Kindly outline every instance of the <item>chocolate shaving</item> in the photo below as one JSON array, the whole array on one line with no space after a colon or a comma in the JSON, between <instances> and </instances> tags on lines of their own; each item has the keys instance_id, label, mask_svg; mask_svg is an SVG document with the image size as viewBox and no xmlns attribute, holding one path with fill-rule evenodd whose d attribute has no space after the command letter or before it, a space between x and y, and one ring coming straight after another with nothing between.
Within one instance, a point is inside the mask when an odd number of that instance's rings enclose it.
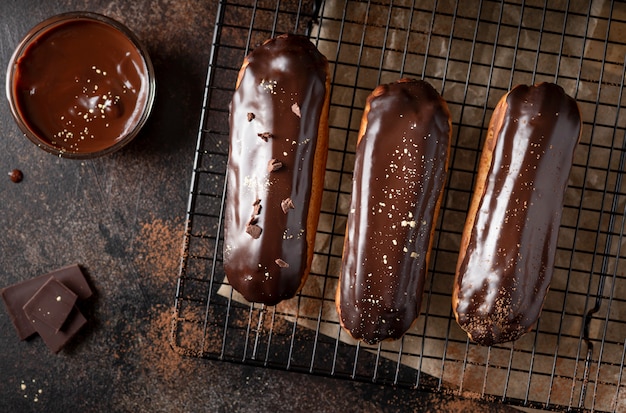
<instances>
[{"instance_id":1,"label":"chocolate shaving","mask_svg":"<svg viewBox=\"0 0 626 413\"><path fill-rule=\"evenodd\" d=\"M261 133L258 133L257 135L266 142L270 139L274 137L274 135L270 132L265 132Z\"/></svg>"},{"instance_id":2,"label":"chocolate shaving","mask_svg":"<svg viewBox=\"0 0 626 413\"><path fill-rule=\"evenodd\" d=\"M281 168L282 168L283 165L282 162L276 159L271 159L268 164L268 172L275 172Z\"/></svg>"},{"instance_id":3,"label":"chocolate shaving","mask_svg":"<svg viewBox=\"0 0 626 413\"><path fill-rule=\"evenodd\" d=\"M247 118L248 122L251 122L254 118L255 120L255 116L254 113L250 112L247 113Z\"/></svg>"},{"instance_id":4,"label":"chocolate shaving","mask_svg":"<svg viewBox=\"0 0 626 413\"><path fill-rule=\"evenodd\" d=\"M253 225L248 224L247 226L246 224L246 233L247 233L254 239L258 239L262 232L262 228L255 224Z\"/></svg>"},{"instance_id":5,"label":"chocolate shaving","mask_svg":"<svg viewBox=\"0 0 626 413\"><path fill-rule=\"evenodd\" d=\"M287 198L282 201L281 202L281 208L286 215L289 209L295 209L295 206L291 198Z\"/></svg>"},{"instance_id":6,"label":"chocolate shaving","mask_svg":"<svg viewBox=\"0 0 626 413\"><path fill-rule=\"evenodd\" d=\"M253 211L253 216L258 215L260 215L259 214L261 210L261 200L257 198L253 204L252 204L254 208Z\"/></svg>"},{"instance_id":7,"label":"chocolate shaving","mask_svg":"<svg viewBox=\"0 0 626 413\"><path fill-rule=\"evenodd\" d=\"M253 204L253 212L250 219L246 225L246 232L255 239L259 238L262 231L261 227L257 225L258 220L258 216L261 210L261 201L258 197Z\"/></svg>"},{"instance_id":8,"label":"chocolate shaving","mask_svg":"<svg viewBox=\"0 0 626 413\"><path fill-rule=\"evenodd\" d=\"M301 118L301 113L300 108L298 104L299 103L294 103L291 107L292 112L298 117Z\"/></svg>"},{"instance_id":9,"label":"chocolate shaving","mask_svg":"<svg viewBox=\"0 0 626 413\"><path fill-rule=\"evenodd\" d=\"M289 266L290 265L281 259L276 259L275 262L279 267L284 268L288 268Z\"/></svg>"}]
</instances>

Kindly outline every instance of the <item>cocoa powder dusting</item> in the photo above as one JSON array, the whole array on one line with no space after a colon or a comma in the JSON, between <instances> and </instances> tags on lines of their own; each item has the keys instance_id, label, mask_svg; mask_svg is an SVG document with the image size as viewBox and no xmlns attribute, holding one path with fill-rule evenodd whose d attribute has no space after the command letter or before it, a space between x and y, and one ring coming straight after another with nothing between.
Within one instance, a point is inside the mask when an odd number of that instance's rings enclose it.
<instances>
[{"instance_id":1,"label":"cocoa powder dusting","mask_svg":"<svg viewBox=\"0 0 626 413\"><path fill-rule=\"evenodd\" d=\"M155 290L159 291L161 296L168 297L175 287L178 271L179 259L183 237L184 226L180 220L173 221L164 221L160 219L156 219L150 222L143 223L134 244L135 254L134 266L147 282L151 282ZM190 360L175 353L170 344L173 316L172 305L155 303L151 306L146 314L147 320L145 332L139 333L143 346L139 349L140 365L143 370L152 370L165 379L165 383L176 378L184 368L189 368L193 365Z\"/></svg>"},{"instance_id":2,"label":"cocoa powder dusting","mask_svg":"<svg viewBox=\"0 0 626 413\"><path fill-rule=\"evenodd\" d=\"M167 222L160 219L155 220L141 224L141 228L137 239L134 245L135 255L135 266L155 283L157 287L175 286L183 237L184 226L180 220L173 222Z\"/></svg>"},{"instance_id":3,"label":"cocoa powder dusting","mask_svg":"<svg viewBox=\"0 0 626 413\"><path fill-rule=\"evenodd\" d=\"M162 306L158 305L152 307L150 316L151 318L146 336L147 346L142 352L141 366L145 369L155 370L158 375L168 381L176 378L184 368L189 368L193 365L190 360L174 352L170 345L170 337L172 325L172 307L164 305Z\"/></svg>"}]
</instances>

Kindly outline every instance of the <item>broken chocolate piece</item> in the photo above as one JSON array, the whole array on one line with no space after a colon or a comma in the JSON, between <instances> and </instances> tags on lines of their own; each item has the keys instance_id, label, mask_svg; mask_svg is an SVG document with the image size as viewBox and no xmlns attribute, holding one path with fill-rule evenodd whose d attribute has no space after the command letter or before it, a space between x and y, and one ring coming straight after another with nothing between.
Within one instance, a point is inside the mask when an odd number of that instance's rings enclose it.
<instances>
[{"instance_id":1,"label":"broken chocolate piece","mask_svg":"<svg viewBox=\"0 0 626 413\"><path fill-rule=\"evenodd\" d=\"M55 332L60 330L71 312L77 300L77 295L55 278L51 277L30 299L23 307L23 310L30 320L36 319L53 328Z\"/></svg>"},{"instance_id":2,"label":"broken chocolate piece","mask_svg":"<svg viewBox=\"0 0 626 413\"><path fill-rule=\"evenodd\" d=\"M278 266L282 268L288 268L289 266L289 264L281 259L276 259L275 261Z\"/></svg>"},{"instance_id":3,"label":"broken chocolate piece","mask_svg":"<svg viewBox=\"0 0 626 413\"><path fill-rule=\"evenodd\" d=\"M295 206L291 198L287 198L282 201L281 202L281 208L286 215L289 209L295 209Z\"/></svg>"},{"instance_id":4,"label":"broken chocolate piece","mask_svg":"<svg viewBox=\"0 0 626 413\"><path fill-rule=\"evenodd\" d=\"M92 296L93 293L82 272L79 266L74 264L31 279L20 282L5 288L0 291L3 300L8 313L20 339L22 341L36 332L32 322L28 318L22 308L30 299L52 276L62 283L75 293L79 299L86 299Z\"/></svg>"},{"instance_id":5,"label":"broken chocolate piece","mask_svg":"<svg viewBox=\"0 0 626 413\"><path fill-rule=\"evenodd\" d=\"M269 142L267 141L275 136L272 133L268 132L264 132L262 133L258 133L257 135L266 142Z\"/></svg>"},{"instance_id":6,"label":"broken chocolate piece","mask_svg":"<svg viewBox=\"0 0 626 413\"><path fill-rule=\"evenodd\" d=\"M60 330L56 331L44 322L35 318L30 321L45 343L52 352L57 353L70 341L87 322L86 318L82 314L77 307L73 307L72 311L69 315L64 327Z\"/></svg>"},{"instance_id":7,"label":"broken chocolate piece","mask_svg":"<svg viewBox=\"0 0 626 413\"><path fill-rule=\"evenodd\" d=\"M250 112L247 113L247 118L248 122L251 122L254 118L255 120L255 116L254 113Z\"/></svg>"},{"instance_id":8,"label":"broken chocolate piece","mask_svg":"<svg viewBox=\"0 0 626 413\"><path fill-rule=\"evenodd\" d=\"M301 118L301 113L300 108L298 104L299 103L294 103L291 107L292 112L298 117Z\"/></svg>"},{"instance_id":9,"label":"broken chocolate piece","mask_svg":"<svg viewBox=\"0 0 626 413\"><path fill-rule=\"evenodd\" d=\"M249 223L247 226L246 224L246 233L248 233L252 238L257 239L260 237L262 231L261 227L255 224L250 225Z\"/></svg>"},{"instance_id":10,"label":"broken chocolate piece","mask_svg":"<svg viewBox=\"0 0 626 413\"><path fill-rule=\"evenodd\" d=\"M261 206L260 201L262 200L258 199L253 203L254 210L253 208L253 216L259 215L262 207Z\"/></svg>"},{"instance_id":11,"label":"broken chocolate piece","mask_svg":"<svg viewBox=\"0 0 626 413\"><path fill-rule=\"evenodd\" d=\"M271 159L268 164L268 172L275 172L281 168L282 168L283 165L282 162L276 159Z\"/></svg>"}]
</instances>

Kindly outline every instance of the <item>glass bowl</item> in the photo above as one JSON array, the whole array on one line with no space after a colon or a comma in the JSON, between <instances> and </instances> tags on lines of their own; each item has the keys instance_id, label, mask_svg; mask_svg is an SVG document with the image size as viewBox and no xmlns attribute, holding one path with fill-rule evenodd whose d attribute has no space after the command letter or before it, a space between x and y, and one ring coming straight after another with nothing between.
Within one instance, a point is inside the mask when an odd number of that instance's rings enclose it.
<instances>
[{"instance_id":1,"label":"glass bowl","mask_svg":"<svg viewBox=\"0 0 626 413\"><path fill-rule=\"evenodd\" d=\"M98 157L119 150L133 139L148 119L154 102L156 90L154 69L146 49L129 29L115 20L100 14L88 12L70 12L51 17L31 29L13 53L7 70L6 91L12 115L22 132L39 147L60 157L82 159Z\"/></svg>"}]
</instances>

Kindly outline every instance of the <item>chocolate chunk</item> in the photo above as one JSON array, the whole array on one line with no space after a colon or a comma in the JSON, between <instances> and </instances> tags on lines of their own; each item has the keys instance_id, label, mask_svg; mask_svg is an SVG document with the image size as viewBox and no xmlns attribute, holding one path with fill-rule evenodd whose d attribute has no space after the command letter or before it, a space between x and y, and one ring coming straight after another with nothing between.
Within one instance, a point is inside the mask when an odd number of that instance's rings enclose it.
<instances>
[{"instance_id":1,"label":"chocolate chunk","mask_svg":"<svg viewBox=\"0 0 626 413\"><path fill-rule=\"evenodd\" d=\"M262 207L261 206L260 201L262 200L258 199L253 203L254 210L253 208L253 216L259 215Z\"/></svg>"},{"instance_id":2,"label":"chocolate chunk","mask_svg":"<svg viewBox=\"0 0 626 413\"><path fill-rule=\"evenodd\" d=\"M250 235L255 239L259 239L262 230L257 224L258 220L258 216L261 210L261 200L257 198L253 204L253 212L250 219L246 225L246 232Z\"/></svg>"},{"instance_id":3,"label":"chocolate chunk","mask_svg":"<svg viewBox=\"0 0 626 413\"><path fill-rule=\"evenodd\" d=\"M299 103L294 103L291 107L292 112L298 117L301 118L301 113L300 108L298 104Z\"/></svg>"},{"instance_id":4,"label":"chocolate chunk","mask_svg":"<svg viewBox=\"0 0 626 413\"><path fill-rule=\"evenodd\" d=\"M50 350L55 353L58 353L76 334L87 322L86 318L82 314L77 307L73 307L72 311L69 315L64 327L60 330L56 331L44 322L34 318L31 321L34 327Z\"/></svg>"},{"instance_id":5,"label":"chocolate chunk","mask_svg":"<svg viewBox=\"0 0 626 413\"><path fill-rule=\"evenodd\" d=\"M77 300L77 295L55 278L51 277L30 299L23 307L23 311L31 321L35 319L44 323L56 332L60 330L71 312Z\"/></svg>"},{"instance_id":6,"label":"chocolate chunk","mask_svg":"<svg viewBox=\"0 0 626 413\"><path fill-rule=\"evenodd\" d=\"M255 224L251 225L249 223L246 227L246 233L248 233L252 238L257 239L259 238L262 232L262 231L261 227Z\"/></svg>"},{"instance_id":7,"label":"chocolate chunk","mask_svg":"<svg viewBox=\"0 0 626 413\"><path fill-rule=\"evenodd\" d=\"M282 162L276 159L271 159L268 164L268 172L275 172L281 168L282 168L283 165Z\"/></svg>"},{"instance_id":8,"label":"chocolate chunk","mask_svg":"<svg viewBox=\"0 0 626 413\"><path fill-rule=\"evenodd\" d=\"M46 274L14 284L1 290L0 294L13 324L20 339L23 340L30 336L36 332L32 322L28 318L22 308L31 298L52 276L62 283L75 293L79 299L88 299L93 293L78 265L71 265Z\"/></svg>"},{"instance_id":9,"label":"chocolate chunk","mask_svg":"<svg viewBox=\"0 0 626 413\"><path fill-rule=\"evenodd\" d=\"M281 202L281 208L286 215L289 210L290 209L295 209L295 206L291 198L287 198L282 201Z\"/></svg>"},{"instance_id":10,"label":"chocolate chunk","mask_svg":"<svg viewBox=\"0 0 626 413\"><path fill-rule=\"evenodd\" d=\"M251 122L254 118L255 120L255 116L254 113L250 112L247 113L247 118L248 122Z\"/></svg>"},{"instance_id":11,"label":"chocolate chunk","mask_svg":"<svg viewBox=\"0 0 626 413\"><path fill-rule=\"evenodd\" d=\"M17 169L13 169L9 174L10 178L12 182L17 183L21 182L23 179L23 174L21 170Z\"/></svg>"},{"instance_id":12,"label":"chocolate chunk","mask_svg":"<svg viewBox=\"0 0 626 413\"><path fill-rule=\"evenodd\" d=\"M274 136L272 133L268 132L264 132L262 133L258 133L257 135L266 142L270 139L274 137Z\"/></svg>"},{"instance_id":13,"label":"chocolate chunk","mask_svg":"<svg viewBox=\"0 0 626 413\"><path fill-rule=\"evenodd\" d=\"M275 262L279 267L284 268L288 268L289 266L290 265L281 259L276 259Z\"/></svg>"}]
</instances>

